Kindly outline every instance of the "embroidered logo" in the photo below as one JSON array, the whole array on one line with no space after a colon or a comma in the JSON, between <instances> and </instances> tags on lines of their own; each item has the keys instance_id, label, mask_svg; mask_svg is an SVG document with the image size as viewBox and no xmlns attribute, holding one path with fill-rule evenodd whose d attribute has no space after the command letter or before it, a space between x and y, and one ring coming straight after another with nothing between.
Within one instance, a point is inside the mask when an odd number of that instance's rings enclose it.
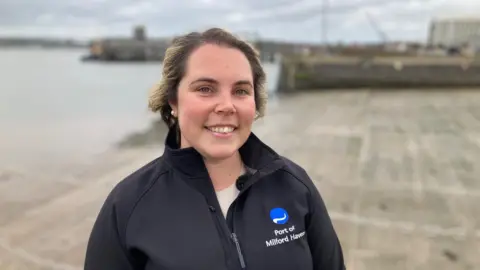
<instances>
[{"instance_id":1,"label":"embroidered logo","mask_svg":"<svg viewBox=\"0 0 480 270\"><path fill-rule=\"evenodd\" d=\"M283 225L281 224L285 224L288 222L289 216L286 210L282 208L273 208L270 212L270 218L272 219L273 223Z\"/></svg>"}]
</instances>

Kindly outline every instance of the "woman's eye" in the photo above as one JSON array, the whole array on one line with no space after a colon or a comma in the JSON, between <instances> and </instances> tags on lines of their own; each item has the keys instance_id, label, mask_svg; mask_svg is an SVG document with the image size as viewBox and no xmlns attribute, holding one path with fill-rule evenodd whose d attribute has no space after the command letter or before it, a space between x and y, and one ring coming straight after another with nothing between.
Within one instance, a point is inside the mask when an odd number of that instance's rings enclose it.
<instances>
[{"instance_id":1,"label":"woman's eye","mask_svg":"<svg viewBox=\"0 0 480 270\"><path fill-rule=\"evenodd\" d=\"M211 92L213 90L209 87L201 87L197 89L199 90L198 91L205 93Z\"/></svg>"},{"instance_id":2,"label":"woman's eye","mask_svg":"<svg viewBox=\"0 0 480 270\"><path fill-rule=\"evenodd\" d=\"M236 94L243 95L248 95L250 92L248 90L244 89L237 89L236 92Z\"/></svg>"}]
</instances>

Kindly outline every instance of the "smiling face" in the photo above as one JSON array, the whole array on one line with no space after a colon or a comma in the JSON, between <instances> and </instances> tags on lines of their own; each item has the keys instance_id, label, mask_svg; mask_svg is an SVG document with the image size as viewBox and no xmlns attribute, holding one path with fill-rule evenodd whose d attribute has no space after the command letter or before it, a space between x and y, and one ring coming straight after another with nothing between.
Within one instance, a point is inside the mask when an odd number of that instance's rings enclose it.
<instances>
[{"instance_id":1,"label":"smiling face","mask_svg":"<svg viewBox=\"0 0 480 270\"><path fill-rule=\"evenodd\" d=\"M256 111L254 93L252 69L248 60L240 50L212 44L205 44L193 51L187 62L185 74L178 86L177 104L170 104L178 119L181 135L181 148L193 147L206 158L216 160L225 159L234 155L245 142L250 134Z\"/></svg>"}]
</instances>

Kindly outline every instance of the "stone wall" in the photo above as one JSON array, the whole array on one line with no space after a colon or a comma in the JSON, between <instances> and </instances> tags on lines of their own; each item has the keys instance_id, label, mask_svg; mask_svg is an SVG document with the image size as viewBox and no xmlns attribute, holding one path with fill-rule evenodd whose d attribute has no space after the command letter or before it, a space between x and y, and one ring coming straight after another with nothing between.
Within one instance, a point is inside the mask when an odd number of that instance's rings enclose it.
<instances>
[{"instance_id":1,"label":"stone wall","mask_svg":"<svg viewBox=\"0 0 480 270\"><path fill-rule=\"evenodd\" d=\"M381 59L337 58L314 60L310 59L300 60L285 59L282 64L278 88L280 92L288 92L301 90L338 88L375 87L387 88L450 87L457 87L480 86L480 64L472 59L456 58L421 58L411 57L409 58L385 58Z\"/></svg>"}]
</instances>

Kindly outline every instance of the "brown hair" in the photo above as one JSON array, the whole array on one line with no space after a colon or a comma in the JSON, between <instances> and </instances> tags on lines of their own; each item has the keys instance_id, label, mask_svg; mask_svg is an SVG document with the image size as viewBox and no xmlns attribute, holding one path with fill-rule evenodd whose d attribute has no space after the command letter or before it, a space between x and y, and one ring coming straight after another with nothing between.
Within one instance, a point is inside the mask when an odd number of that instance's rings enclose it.
<instances>
[{"instance_id":1,"label":"brown hair","mask_svg":"<svg viewBox=\"0 0 480 270\"><path fill-rule=\"evenodd\" d=\"M250 44L236 37L228 31L218 28L212 28L202 32L192 32L183 36L176 37L166 51L165 57L163 63L163 68L161 81L151 90L148 103L150 109L154 112L160 112L162 119L167 125L170 128L176 125L175 119L171 114L172 109L169 104L169 101L176 103L177 99L178 85L180 81L185 74L186 64L191 53L197 48L204 44L214 44L231 47L239 50L245 55L249 62L252 70L254 89L254 97L256 105L257 118L264 116L267 99L267 95L265 87L266 76L260 61L259 54Z\"/></svg>"}]
</instances>

